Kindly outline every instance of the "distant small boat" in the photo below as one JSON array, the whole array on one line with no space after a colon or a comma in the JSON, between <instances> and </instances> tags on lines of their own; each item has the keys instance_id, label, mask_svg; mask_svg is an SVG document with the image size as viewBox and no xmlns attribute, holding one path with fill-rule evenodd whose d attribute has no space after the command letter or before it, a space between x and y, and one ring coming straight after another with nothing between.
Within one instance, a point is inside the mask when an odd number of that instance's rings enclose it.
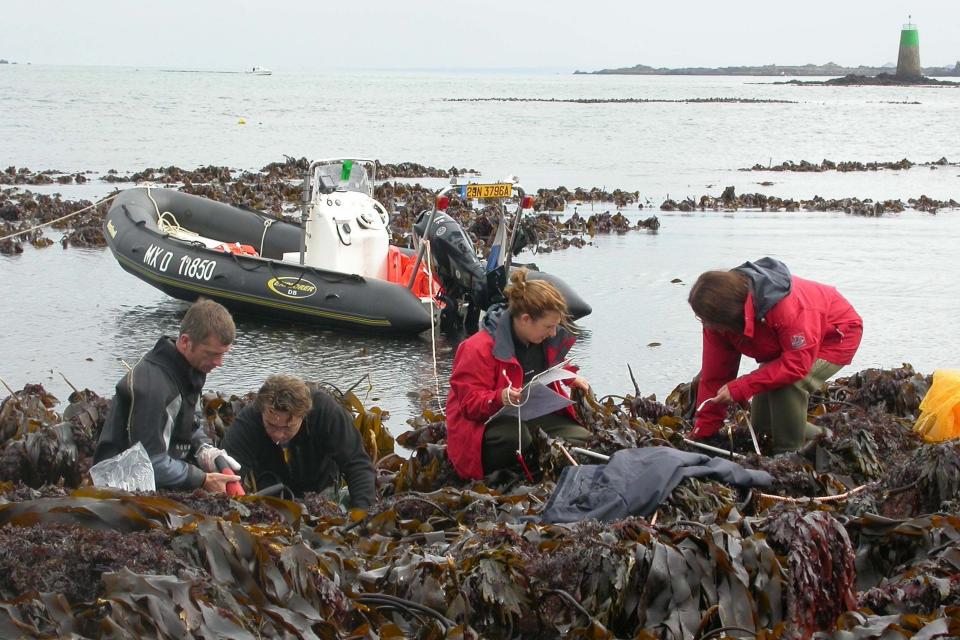
<instances>
[{"instance_id":1,"label":"distant small boat","mask_svg":"<svg viewBox=\"0 0 960 640\"><path fill-rule=\"evenodd\" d=\"M272 75L272 71L264 67L254 66L251 70L246 72L255 75L265 75L267 76Z\"/></svg>"}]
</instances>

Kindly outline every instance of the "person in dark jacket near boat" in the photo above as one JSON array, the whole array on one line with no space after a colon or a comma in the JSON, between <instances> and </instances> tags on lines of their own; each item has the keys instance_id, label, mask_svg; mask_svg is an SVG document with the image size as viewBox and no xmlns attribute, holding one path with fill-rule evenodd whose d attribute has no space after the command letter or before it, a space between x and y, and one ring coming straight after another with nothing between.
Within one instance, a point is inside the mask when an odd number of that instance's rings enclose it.
<instances>
[{"instance_id":1,"label":"person in dark jacket near boat","mask_svg":"<svg viewBox=\"0 0 960 640\"><path fill-rule=\"evenodd\" d=\"M241 467L224 452L212 446L203 429L197 427L196 419L198 403L208 372L221 365L235 338L236 329L229 312L221 305L211 300L200 300L191 306L182 320L178 339L162 336L156 344L117 384L116 393L98 440L94 455L94 463L115 456L140 441L151 459L156 487L160 489L203 489L215 493L225 492L227 483L236 482L238 477L218 472L216 459L221 457L236 471Z\"/></svg>"},{"instance_id":2,"label":"person in dark jacket near boat","mask_svg":"<svg viewBox=\"0 0 960 640\"><path fill-rule=\"evenodd\" d=\"M332 396L322 391L311 392L305 383L296 377L285 375L271 375L262 385L254 402L245 407L227 430L223 442L223 447L243 465L247 485L255 491L281 483L299 497L308 492L322 492L335 484L341 474L346 480L350 496L348 507L366 509L376 501L374 467L349 414Z\"/></svg>"},{"instance_id":3,"label":"person in dark jacket near boat","mask_svg":"<svg viewBox=\"0 0 960 640\"><path fill-rule=\"evenodd\" d=\"M459 476L465 479L480 479L485 475L501 469L525 470L523 465L530 465L531 426L539 427L551 436L582 444L591 433L578 423L572 407L521 423L519 441L517 417L500 417L487 424L488 420L506 404L518 405L522 402L521 389L533 376L563 361L575 340L574 335L565 327L566 305L564 298L554 286L543 280L527 280L525 269L512 273L510 285L503 291L509 303L492 306L484 317L482 329L460 344L455 355L446 407L447 421L447 453ZM577 376L570 381L570 386L588 390L590 386L584 378ZM567 395L558 381L550 386L560 394ZM523 461L518 459L517 450L524 452Z\"/></svg>"},{"instance_id":4,"label":"person in dark jacket near boat","mask_svg":"<svg viewBox=\"0 0 960 640\"><path fill-rule=\"evenodd\" d=\"M741 403L752 398L751 411L752 424L758 432L770 435L772 453L796 450L803 445L805 439L823 431L807 422L808 395L851 361L860 344L863 328L862 319L849 302L833 287L792 275L784 263L767 256L755 262L747 262L729 271L704 272L693 285L688 301L703 326L703 357L697 399L698 405L711 398L698 412L691 438L702 439L716 433L722 426L728 403ZM760 369L737 378L741 355L751 356L761 363Z\"/></svg>"}]
</instances>

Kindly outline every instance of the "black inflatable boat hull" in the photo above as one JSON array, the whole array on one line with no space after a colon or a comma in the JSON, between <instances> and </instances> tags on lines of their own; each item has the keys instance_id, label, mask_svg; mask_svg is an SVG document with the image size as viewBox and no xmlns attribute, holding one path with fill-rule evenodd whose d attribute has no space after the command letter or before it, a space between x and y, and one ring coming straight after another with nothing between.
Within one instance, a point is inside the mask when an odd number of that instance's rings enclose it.
<instances>
[{"instance_id":1,"label":"black inflatable boat hull","mask_svg":"<svg viewBox=\"0 0 960 640\"><path fill-rule=\"evenodd\" d=\"M237 207L170 189L156 188L132 188L117 195L104 221L104 232L108 246L124 270L175 298L191 302L201 296L216 300L233 310L327 327L390 334L416 334L430 328L430 308L403 286L382 280L303 266L282 260L284 254L300 251L301 228L251 209ZM260 255L255 257L219 251L162 232L158 224L158 212L170 212L179 225L212 240L253 246ZM536 273L556 285L565 296L575 319L591 312L589 306L564 283L552 275Z\"/></svg>"},{"instance_id":2,"label":"black inflatable boat hull","mask_svg":"<svg viewBox=\"0 0 960 640\"><path fill-rule=\"evenodd\" d=\"M387 333L418 333L430 328L430 309L403 286L377 279L317 269L281 261L283 254L299 251L301 227L255 212L169 189L137 188L122 192L113 203L104 221L107 243L122 268L174 298L191 301L200 296L211 298L234 310L330 327ZM157 224L157 209L172 212L179 224L208 238L251 245L260 252L260 257L224 253L162 233Z\"/></svg>"}]
</instances>

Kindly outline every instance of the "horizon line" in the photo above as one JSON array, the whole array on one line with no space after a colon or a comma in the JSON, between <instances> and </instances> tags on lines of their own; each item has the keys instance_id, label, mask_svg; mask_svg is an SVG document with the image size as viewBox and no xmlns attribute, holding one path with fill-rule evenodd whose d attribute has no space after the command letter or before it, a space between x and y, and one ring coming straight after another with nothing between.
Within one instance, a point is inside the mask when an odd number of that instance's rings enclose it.
<instances>
[{"instance_id":1,"label":"horizon line","mask_svg":"<svg viewBox=\"0 0 960 640\"><path fill-rule=\"evenodd\" d=\"M823 63L782 64L778 63L744 64L727 64L716 66L697 65L675 66L658 66L642 63L627 66L603 67L588 70L578 67L548 65L510 66L451 66L447 67L427 66L392 67L374 66L367 67L283 68L265 67L276 73L329 72L526 72L591 75L601 71L618 70L627 70L639 67L644 67L654 70L709 69L741 68L826 66L831 65L843 68L884 68L897 66L893 62L851 65L828 61ZM24 62L6 59L4 66L34 66L57 67L132 69L147 69L168 72L239 74L249 73L250 66L230 69L222 67L176 67L168 65L145 64L147 65L123 64ZM950 68L957 63L925 64L923 68Z\"/></svg>"}]
</instances>

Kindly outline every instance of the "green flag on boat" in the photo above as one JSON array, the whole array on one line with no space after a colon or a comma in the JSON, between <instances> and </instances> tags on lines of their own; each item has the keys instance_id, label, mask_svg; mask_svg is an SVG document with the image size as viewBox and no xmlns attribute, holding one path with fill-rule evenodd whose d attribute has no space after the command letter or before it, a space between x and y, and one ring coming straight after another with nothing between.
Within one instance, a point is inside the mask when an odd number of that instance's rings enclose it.
<instances>
[{"instance_id":1,"label":"green flag on boat","mask_svg":"<svg viewBox=\"0 0 960 640\"><path fill-rule=\"evenodd\" d=\"M345 160L342 166L341 177L341 181L348 181L352 172L353 164L353 160Z\"/></svg>"}]
</instances>

